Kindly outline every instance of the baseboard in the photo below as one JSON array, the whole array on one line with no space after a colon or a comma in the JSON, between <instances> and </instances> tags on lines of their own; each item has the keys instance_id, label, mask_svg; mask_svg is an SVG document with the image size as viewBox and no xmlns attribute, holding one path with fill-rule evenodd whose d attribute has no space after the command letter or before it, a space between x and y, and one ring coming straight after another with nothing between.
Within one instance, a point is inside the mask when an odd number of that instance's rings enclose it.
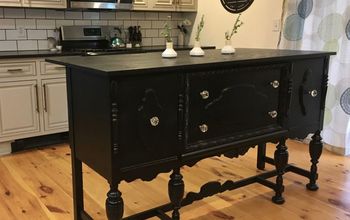
<instances>
[{"instance_id":1,"label":"baseboard","mask_svg":"<svg viewBox=\"0 0 350 220\"><path fill-rule=\"evenodd\" d=\"M347 152L345 148L333 146L328 144L325 144L324 147L326 149L329 151L330 151L338 155L345 156L350 156L349 152Z\"/></svg>"},{"instance_id":2,"label":"baseboard","mask_svg":"<svg viewBox=\"0 0 350 220\"><path fill-rule=\"evenodd\" d=\"M11 152L11 142L3 142L1 143L0 144L0 156L2 156L6 155L11 154L12 150Z\"/></svg>"},{"instance_id":3,"label":"baseboard","mask_svg":"<svg viewBox=\"0 0 350 220\"><path fill-rule=\"evenodd\" d=\"M64 132L64 133L53 134L49 135L35 137L17 140L11 143L11 146L12 152L16 152L26 150L32 149L34 148L47 146L56 144L67 143L68 141L68 132Z\"/></svg>"}]
</instances>

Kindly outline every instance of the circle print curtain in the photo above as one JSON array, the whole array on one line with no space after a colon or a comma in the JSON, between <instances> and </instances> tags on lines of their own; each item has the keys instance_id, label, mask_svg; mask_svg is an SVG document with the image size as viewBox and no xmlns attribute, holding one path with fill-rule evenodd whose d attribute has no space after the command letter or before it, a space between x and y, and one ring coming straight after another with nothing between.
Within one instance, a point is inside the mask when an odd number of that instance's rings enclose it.
<instances>
[{"instance_id":1,"label":"circle print curtain","mask_svg":"<svg viewBox=\"0 0 350 220\"><path fill-rule=\"evenodd\" d=\"M329 73L329 85L326 103L323 136L325 142L333 146L337 153L350 154L350 0L284 0L284 23L281 38L280 48L291 49L332 51L337 52L337 55L331 58Z\"/></svg>"}]
</instances>

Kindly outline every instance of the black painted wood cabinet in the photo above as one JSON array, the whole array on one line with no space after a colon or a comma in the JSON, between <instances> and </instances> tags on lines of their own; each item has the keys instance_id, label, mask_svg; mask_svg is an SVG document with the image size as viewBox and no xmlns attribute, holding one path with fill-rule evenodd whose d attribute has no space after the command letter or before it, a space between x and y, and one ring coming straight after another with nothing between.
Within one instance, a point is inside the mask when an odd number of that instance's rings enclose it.
<instances>
[{"instance_id":1,"label":"black painted wood cabinet","mask_svg":"<svg viewBox=\"0 0 350 220\"><path fill-rule=\"evenodd\" d=\"M128 219L144 219L155 215L162 219L180 219L179 211L180 207L216 193L230 190L256 182L260 183L275 190L274 202L280 204L284 202L283 194L283 174L288 171L296 172L310 179L309 190L316 190L317 164L322 151L320 132L322 128L325 99L327 87L329 57L333 53L248 49L239 49L234 56L221 55L217 50L208 51L206 56L201 58L188 57L187 52L181 52L177 59L165 60L157 53L87 58L53 58L48 61L67 65L67 76L73 170L75 205L75 219L90 219L83 207L81 163L85 163L105 178L110 183L111 189L107 195L106 206L108 219L121 219L123 215L123 201L118 188L120 181L132 181L139 178L146 181L154 179L159 173L173 171L169 183L169 191L170 203L127 218ZM258 168L263 170L265 162L277 165L275 170L236 182L228 181L223 184L213 182L205 184L198 193L190 193L184 197L184 183L179 168L186 165L191 167L200 160L209 157L223 154L232 158L243 155L252 147L259 145ZM316 133L309 147L313 165L310 172L288 164L288 152L284 141L290 137L304 138L310 133ZM265 154L266 142L278 143L274 158L268 158ZM276 183L265 180L276 175ZM163 213L173 209L172 218Z\"/></svg>"}]
</instances>

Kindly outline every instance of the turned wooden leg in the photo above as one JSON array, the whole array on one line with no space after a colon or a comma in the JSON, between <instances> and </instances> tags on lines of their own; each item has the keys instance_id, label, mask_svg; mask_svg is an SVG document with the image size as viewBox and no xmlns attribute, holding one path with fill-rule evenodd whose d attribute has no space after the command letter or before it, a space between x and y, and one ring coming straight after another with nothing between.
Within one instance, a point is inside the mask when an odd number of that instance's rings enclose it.
<instances>
[{"instance_id":1,"label":"turned wooden leg","mask_svg":"<svg viewBox=\"0 0 350 220\"><path fill-rule=\"evenodd\" d=\"M181 207L181 203L184 196L184 184L183 177L180 173L180 168L176 168L178 169L174 169L172 174L170 175L170 179L168 185L168 191L169 197L173 206L173 210L172 217L173 220L179 220L180 218L180 213L179 211Z\"/></svg>"},{"instance_id":2,"label":"turned wooden leg","mask_svg":"<svg viewBox=\"0 0 350 220\"><path fill-rule=\"evenodd\" d=\"M321 156L323 148L322 138L320 135L320 131L317 131L312 138L312 140L309 145L309 151L311 158L311 164L312 162L310 173L310 178L309 176L310 181L306 186L308 190L315 191L319 188L316 182L318 178L318 174L317 169L318 171L317 165Z\"/></svg>"},{"instance_id":3,"label":"turned wooden leg","mask_svg":"<svg viewBox=\"0 0 350 220\"><path fill-rule=\"evenodd\" d=\"M265 165L266 149L266 143L262 143L258 145L257 163L257 168L261 170L264 170L265 169Z\"/></svg>"},{"instance_id":4,"label":"turned wooden leg","mask_svg":"<svg viewBox=\"0 0 350 220\"><path fill-rule=\"evenodd\" d=\"M73 190L73 196L74 220L81 220L81 213L84 209L83 190L83 184L82 167L82 163L80 160L76 159L73 150L72 151L71 155L72 163L72 170Z\"/></svg>"},{"instance_id":5,"label":"turned wooden leg","mask_svg":"<svg viewBox=\"0 0 350 220\"><path fill-rule=\"evenodd\" d=\"M285 145L286 139L284 138L282 139L281 139L274 154L274 159L277 172L275 195L272 199L273 202L277 204L283 204L285 201L282 195L283 191L284 191L283 180L283 175L285 172L286 165L288 164L288 160L289 154L288 156L287 146Z\"/></svg>"},{"instance_id":6,"label":"turned wooden leg","mask_svg":"<svg viewBox=\"0 0 350 220\"><path fill-rule=\"evenodd\" d=\"M106 211L108 220L121 220L123 216L124 210L124 204L123 200L121 196L122 196L121 192L118 190L118 186L114 186L112 185L110 186L110 190L107 194L107 197L105 207L106 205Z\"/></svg>"}]
</instances>

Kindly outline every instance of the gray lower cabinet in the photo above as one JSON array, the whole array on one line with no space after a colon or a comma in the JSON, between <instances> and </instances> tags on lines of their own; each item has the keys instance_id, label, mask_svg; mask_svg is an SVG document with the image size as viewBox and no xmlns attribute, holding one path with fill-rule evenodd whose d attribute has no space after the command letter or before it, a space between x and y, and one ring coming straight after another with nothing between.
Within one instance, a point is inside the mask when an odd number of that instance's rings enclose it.
<instances>
[{"instance_id":1,"label":"gray lower cabinet","mask_svg":"<svg viewBox=\"0 0 350 220\"><path fill-rule=\"evenodd\" d=\"M13 136L18 136L26 134L36 133L40 131L40 127L39 116L37 89L38 89L37 80L30 80L32 81L8 82L4 83L0 83L0 116L1 120L0 129L0 133L1 139L7 138Z\"/></svg>"},{"instance_id":2,"label":"gray lower cabinet","mask_svg":"<svg viewBox=\"0 0 350 220\"><path fill-rule=\"evenodd\" d=\"M43 105L44 127L44 131L48 131L60 129L66 129L68 126L67 100L66 89L66 81L63 77L58 79L48 79L42 80L42 84L43 94L42 98L43 100Z\"/></svg>"},{"instance_id":3,"label":"gray lower cabinet","mask_svg":"<svg viewBox=\"0 0 350 220\"><path fill-rule=\"evenodd\" d=\"M68 131L67 96L66 89L65 68L59 65L47 63L42 59L9 59L7 60L0 60L0 145L7 143L8 146L12 141L19 139L63 132Z\"/></svg>"}]
</instances>

